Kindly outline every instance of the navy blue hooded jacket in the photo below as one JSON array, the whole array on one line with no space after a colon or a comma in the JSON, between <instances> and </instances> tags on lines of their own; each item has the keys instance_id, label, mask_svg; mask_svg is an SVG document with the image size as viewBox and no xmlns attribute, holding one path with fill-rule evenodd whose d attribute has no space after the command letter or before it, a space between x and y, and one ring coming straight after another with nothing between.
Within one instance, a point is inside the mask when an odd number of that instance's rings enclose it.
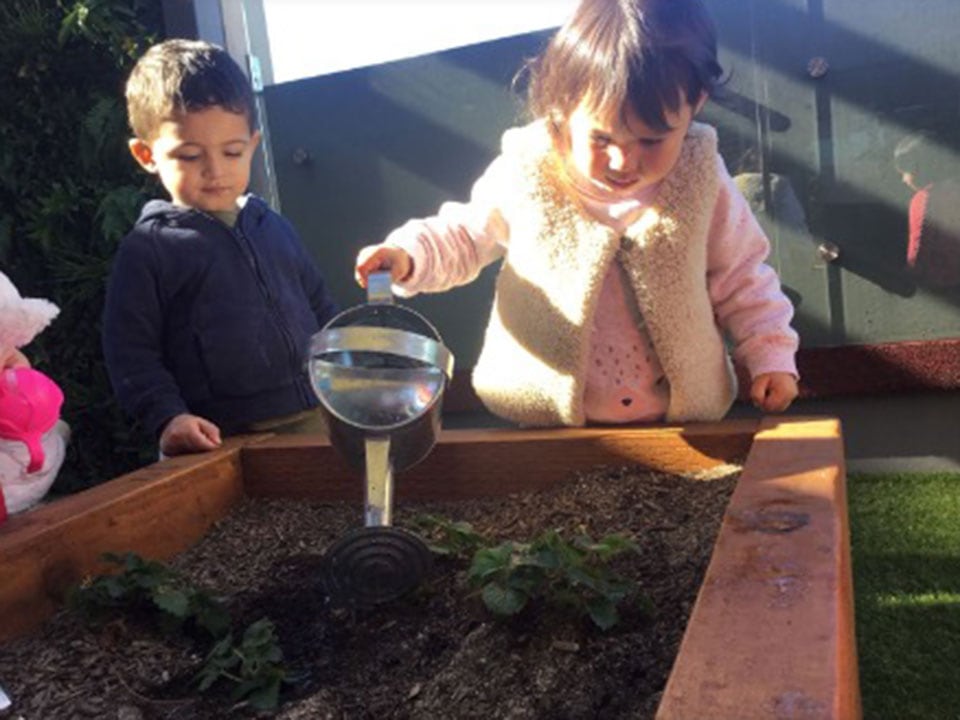
<instances>
[{"instance_id":1,"label":"navy blue hooded jacket","mask_svg":"<svg viewBox=\"0 0 960 720\"><path fill-rule=\"evenodd\" d=\"M248 196L233 229L204 212L156 200L146 204L135 227L120 243L109 280L103 322L103 347L110 379L121 407L157 436L172 417L187 412L212 420L226 434L241 431L251 423L308 409L318 404L305 371L309 338L338 312L317 267L290 223L255 196Z\"/></svg>"}]
</instances>

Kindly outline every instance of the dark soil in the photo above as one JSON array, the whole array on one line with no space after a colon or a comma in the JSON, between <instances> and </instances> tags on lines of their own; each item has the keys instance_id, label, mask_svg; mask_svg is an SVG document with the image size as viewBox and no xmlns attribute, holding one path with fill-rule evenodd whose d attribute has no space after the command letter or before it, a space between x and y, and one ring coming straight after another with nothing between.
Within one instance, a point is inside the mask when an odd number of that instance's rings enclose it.
<instances>
[{"instance_id":1,"label":"dark soil","mask_svg":"<svg viewBox=\"0 0 960 720\"><path fill-rule=\"evenodd\" d=\"M343 610L330 605L320 583L321 554L331 543L362 524L362 508L351 505L308 505L287 501L247 501L172 564L194 582L226 599L236 620L247 624L267 615L276 626L285 661L298 682L284 686L277 717L285 720L398 719L516 719L653 718L738 472L728 466L706 477L686 478L631 468L602 468L576 476L551 491L484 501L399 505L393 524L410 528L423 512L471 523L478 532L498 540L528 540L550 528L568 537L584 533L596 538L611 533L629 534L642 550L616 559L616 570L638 581L641 593L620 604L621 622L604 633L587 619L534 603L509 622L495 621L466 583L467 560L438 557L430 574L414 593L372 610ZM123 618L93 626L71 612L62 612L31 637L0 646L0 685L11 697L14 706L0 717L45 720L84 718L142 720L258 717L256 712L219 694L197 695L190 681L202 660L203 648L187 639L147 632L142 625Z\"/></svg>"}]
</instances>

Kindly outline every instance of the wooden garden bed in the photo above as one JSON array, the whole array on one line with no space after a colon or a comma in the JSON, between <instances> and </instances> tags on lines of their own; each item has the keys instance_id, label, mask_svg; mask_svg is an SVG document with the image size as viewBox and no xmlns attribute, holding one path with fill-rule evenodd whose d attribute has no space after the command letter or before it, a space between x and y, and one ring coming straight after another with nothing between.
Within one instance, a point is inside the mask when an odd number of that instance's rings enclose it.
<instances>
[{"instance_id":1,"label":"wooden garden bed","mask_svg":"<svg viewBox=\"0 0 960 720\"><path fill-rule=\"evenodd\" d=\"M690 472L728 463L743 463L744 468L730 504L657 715L662 720L703 718L860 717L854 634L842 440L839 422L830 418L772 419L684 426L631 429L446 431L430 456L397 483L398 500L460 500L545 489L573 472L601 465L638 464L666 472ZM152 558L168 559L194 544L244 497L362 501L362 482L320 437L259 435L231 440L222 450L204 455L173 458L13 518L0 528L0 642L31 632L60 606L66 590L85 576L107 570L99 556L105 551L130 550Z\"/></svg>"}]
</instances>

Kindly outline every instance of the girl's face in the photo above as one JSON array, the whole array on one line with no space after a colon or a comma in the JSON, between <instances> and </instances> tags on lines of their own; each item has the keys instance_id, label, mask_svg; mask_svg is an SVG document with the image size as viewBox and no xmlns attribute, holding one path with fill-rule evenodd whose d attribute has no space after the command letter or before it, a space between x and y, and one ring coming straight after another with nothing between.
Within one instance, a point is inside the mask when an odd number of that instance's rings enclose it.
<instances>
[{"instance_id":1,"label":"girl's face","mask_svg":"<svg viewBox=\"0 0 960 720\"><path fill-rule=\"evenodd\" d=\"M666 131L655 130L647 126L629 106L623 112L600 115L585 102L581 102L570 116L566 128L564 155L567 167L605 191L624 195L631 194L658 183L672 170L680 155L684 138L694 117L706 99L704 95L695 107L684 101L676 112L666 110L664 115L670 128Z\"/></svg>"},{"instance_id":2,"label":"girl's face","mask_svg":"<svg viewBox=\"0 0 960 720\"><path fill-rule=\"evenodd\" d=\"M150 143L135 138L130 144L131 152L144 168L157 174L175 204L198 209L207 212L228 211L236 208L237 199L244 193L249 182L252 157L259 140L259 133L251 131L245 114L228 111L216 105L202 110L186 112L174 120L164 121Z\"/></svg>"}]
</instances>

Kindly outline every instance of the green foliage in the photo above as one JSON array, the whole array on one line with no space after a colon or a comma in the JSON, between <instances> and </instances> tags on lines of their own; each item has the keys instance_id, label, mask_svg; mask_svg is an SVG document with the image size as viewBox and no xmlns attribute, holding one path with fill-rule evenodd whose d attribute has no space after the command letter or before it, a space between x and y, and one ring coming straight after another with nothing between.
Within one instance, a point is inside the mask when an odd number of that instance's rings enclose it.
<instances>
[{"instance_id":1,"label":"green foliage","mask_svg":"<svg viewBox=\"0 0 960 720\"><path fill-rule=\"evenodd\" d=\"M159 562L146 560L134 553L122 555L107 553L102 557L120 569L119 573L100 576L83 584L71 594L71 603L75 608L95 616L111 610L138 608L155 610L159 626L170 632L188 624L215 638L223 636L230 629L230 616L226 609L214 598L207 593L193 587L167 566Z\"/></svg>"},{"instance_id":2,"label":"green foliage","mask_svg":"<svg viewBox=\"0 0 960 720\"><path fill-rule=\"evenodd\" d=\"M104 369L100 343L100 325L106 276L119 239L132 225L145 198L157 192L152 179L137 168L125 147L128 135L122 87L136 57L157 37L162 5L153 0L5 0L0 5L0 90L4 108L0 118L0 265L24 295L49 298L61 308L61 314L26 351L35 366L52 376L63 387L66 399L63 415L73 430L67 458L53 490L66 493L102 482L152 460L152 444L130 427L117 408Z\"/></svg>"},{"instance_id":3,"label":"green foliage","mask_svg":"<svg viewBox=\"0 0 960 720\"><path fill-rule=\"evenodd\" d=\"M70 596L71 606L90 616L98 617L126 610L152 611L156 624L162 631L170 633L189 628L201 629L214 642L196 676L201 693L222 681L234 684L229 696L234 701L244 700L256 709L269 710L278 707L280 686L286 677L282 651L278 643L273 624L265 617L248 626L243 632L239 642L235 642L229 612L220 602L207 593L192 586L166 565L156 561L146 560L134 553L119 555L107 553L103 559L120 567L120 572L92 579L73 591Z\"/></svg>"},{"instance_id":4,"label":"green foliage","mask_svg":"<svg viewBox=\"0 0 960 720\"><path fill-rule=\"evenodd\" d=\"M476 532L470 523L459 521L453 521L433 515L426 514L415 518L414 522L421 531L428 534L427 541L428 548L433 552L440 555L460 556L469 554L484 546L489 545L489 541L482 535Z\"/></svg>"},{"instance_id":5,"label":"green foliage","mask_svg":"<svg viewBox=\"0 0 960 720\"><path fill-rule=\"evenodd\" d=\"M200 690L206 690L223 678L235 684L230 696L233 701L246 700L254 709L267 710L276 708L279 702L279 691L286 674L283 664L283 655L276 638L273 623L264 618L248 626L239 644L235 644L231 633L214 645L197 677Z\"/></svg>"},{"instance_id":6,"label":"green foliage","mask_svg":"<svg viewBox=\"0 0 960 720\"><path fill-rule=\"evenodd\" d=\"M638 551L636 544L622 535L609 535L597 542L583 535L567 542L557 531L547 531L528 543L508 541L495 545L466 522L457 522L431 515L422 515L414 522L427 536L428 547L435 553L451 556L473 556L467 579L479 589L484 604L497 617L506 618L516 615L532 600L540 598L553 605L568 607L585 614L601 629L609 629L619 621L617 605L637 590L633 582L614 573L610 567L611 560L626 551Z\"/></svg>"},{"instance_id":7,"label":"green foliage","mask_svg":"<svg viewBox=\"0 0 960 720\"><path fill-rule=\"evenodd\" d=\"M612 559L627 550L637 551L635 543L620 535L608 535L596 543L585 535L567 542L557 531L547 531L528 543L505 542L495 547L482 548L476 552L468 573L469 580L481 589L481 595L486 607L497 616L506 617L519 613L532 599L541 598L551 604L568 607L586 614L601 629L609 629L619 621L617 605L636 589L633 582L614 573L608 565Z\"/></svg>"}]
</instances>

